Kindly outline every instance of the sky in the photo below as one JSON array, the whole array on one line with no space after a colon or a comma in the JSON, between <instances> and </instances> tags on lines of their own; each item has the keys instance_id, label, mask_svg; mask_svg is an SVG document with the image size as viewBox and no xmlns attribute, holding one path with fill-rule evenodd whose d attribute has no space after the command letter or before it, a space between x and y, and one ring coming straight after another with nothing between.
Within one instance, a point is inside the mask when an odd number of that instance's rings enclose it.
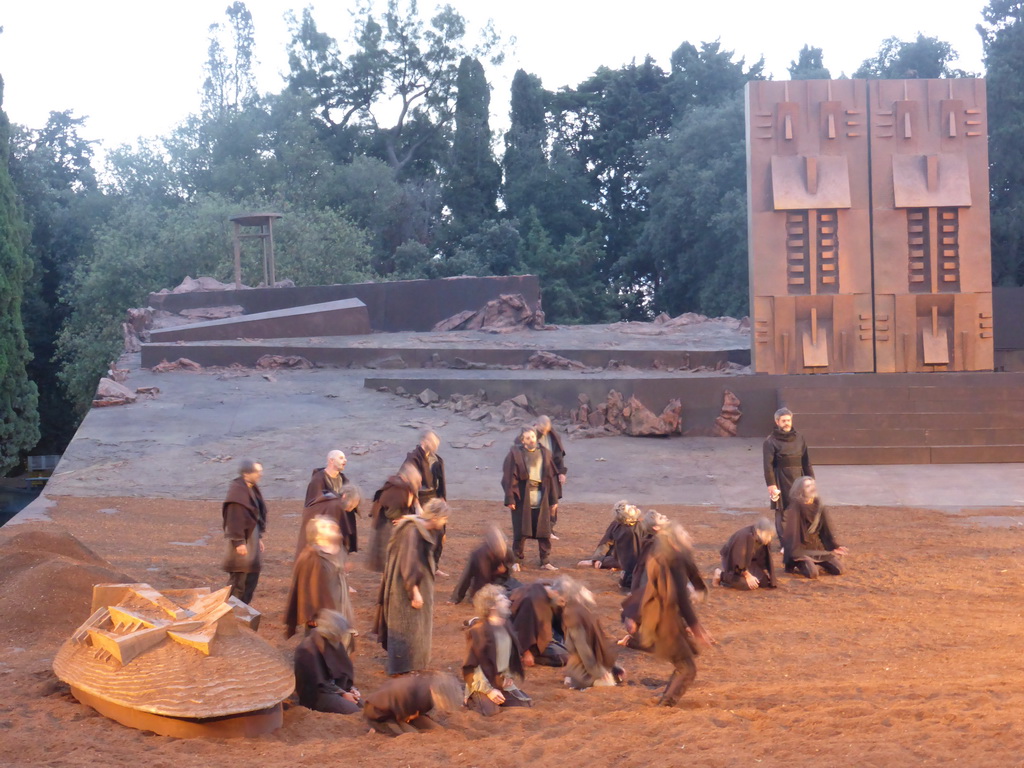
<instances>
[{"instance_id":1,"label":"sky","mask_svg":"<svg viewBox=\"0 0 1024 768\"><path fill-rule=\"evenodd\" d=\"M506 0L451 0L451 4L468 19L473 33L491 18L509 48L504 66L487 70L492 89L492 129L506 123L511 79L518 67L539 76L548 89L577 85L601 66L615 68L650 55L666 69L672 52L683 42L717 41L750 64L764 56L767 73L775 79L787 79L787 67L805 44L822 48L833 77L852 73L864 59L875 56L884 38L916 39L918 32L950 43L960 56L955 66L973 73L983 72L981 39L976 30L986 0L871 0L826 6L819 0L787 0L775 4L745 0L693 2L689 0ZM11 121L33 128L43 127L50 111L70 110L87 118L82 135L108 148L166 134L188 114L197 111L211 23L223 22L229 0L33 0L7 0L0 8L0 74L5 82L3 107ZM280 92L287 67L287 11L311 5L320 30L336 38L343 47L352 29L349 13L356 0L298 4L277 0L248 0L255 27L259 87L262 92ZM420 0L421 15L429 17L433 0Z\"/></svg>"}]
</instances>

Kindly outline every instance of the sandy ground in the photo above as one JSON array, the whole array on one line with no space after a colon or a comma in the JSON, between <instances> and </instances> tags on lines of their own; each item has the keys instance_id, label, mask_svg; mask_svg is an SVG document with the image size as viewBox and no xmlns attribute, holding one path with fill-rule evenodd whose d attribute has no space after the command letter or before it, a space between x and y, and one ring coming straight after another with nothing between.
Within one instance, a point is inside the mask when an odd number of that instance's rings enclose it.
<instances>
[{"instance_id":1,"label":"sandy ground","mask_svg":"<svg viewBox=\"0 0 1024 768\"><path fill-rule=\"evenodd\" d=\"M991 510L982 518L918 509L836 508L835 523L850 552L847 575L811 582L783 575L781 589L744 594L716 588L699 612L718 644L700 656L698 680L677 709L653 708L651 699L669 677L668 665L634 651L622 651L628 684L620 688L573 692L564 687L557 669L531 669L522 687L535 698L535 708L504 711L492 720L464 710L439 717L447 730L395 738L366 734L362 720L289 707L280 731L251 740L173 740L122 727L79 704L49 670L56 649L88 614L89 588L103 574L120 572L160 588L219 585L219 503L145 498L62 497L48 511L50 520L0 528L0 686L0 764L16 766L162 766L343 764L357 766L753 766L1019 765L1024 751L1024 672L1020 660L1024 627L1018 584L1023 528L1013 509ZM492 501L455 501L443 566L452 577L439 580L433 645L434 667L457 672L464 652L461 624L473 610L444 603L468 552L490 520L508 526L507 515ZM584 580L597 594L602 624L618 637L620 593L613 573L576 570L573 564L590 552L611 516L608 506L565 502L553 562ZM267 564L253 605L265 614L260 632L287 658L297 642L284 640L281 620L300 508L298 502L272 502ZM700 567L709 575L717 563L717 550L732 531L754 519L754 511L731 515L709 507L659 506L693 532ZM109 564L89 564L3 550L13 536L67 530ZM358 687L368 692L383 682L383 651L363 637L355 657ZM358 556L351 580L360 628L368 628L378 581ZM531 564L523 580L537 579L541 573Z\"/></svg>"}]
</instances>

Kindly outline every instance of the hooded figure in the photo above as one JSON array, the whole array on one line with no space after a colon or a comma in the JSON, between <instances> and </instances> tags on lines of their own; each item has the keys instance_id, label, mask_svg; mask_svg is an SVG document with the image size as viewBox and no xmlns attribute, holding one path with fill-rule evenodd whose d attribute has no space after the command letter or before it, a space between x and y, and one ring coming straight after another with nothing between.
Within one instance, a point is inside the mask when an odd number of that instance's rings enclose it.
<instances>
[{"instance_id":1,"label":"hooded figure","mask_svg":"<svg viewBox=\"0 0 1024 768\"><path fill-rule=\"evenodd\" d=\"M571 577L564 576L557 579L552 587L564 602L562 621L568 655L565 683L572 688L582 690L594 686L615 686L622 680L622 669L615 664L618 648L607 636L594 613L596 605L591 591Z\"/></svg>"},{"instance_id":2,"label":"hooded figure","mask_svg":"<svg viewBox=\"0 0 1024 768\"><path fill-rule=\"evenodd\" d=\"M695 655L698 649L698 642L710 645L713 641L701 625L691 603L687 560L692 560L688 536L679 524L672 524L657 534L652 552L646 563L646 577L639 600L624 605L626 628L634 638L637 647L671 663L674 670L659 700L659 705L674 706L696 677Z\"/></svg>"},{"instance_id":3,"label":"hooded figure","mask_svg":"<svg viewBox=\"0 0 1024 768\"><path fill-rule=\"evenodd\" d=\"M716 570L714 584L741 590L751 590L759 588L776 588L776 582L770 548L774 533L772 524L766 517L760 517L754 525L747 526L734 533L720 551L721 559L721 567Z\"/></svg>"},{"instance_id":4,"label":"hooded figure","mask_svg":"<svg viewBox=\"0 0 1024 768\"><path fill-rule=\"evenodd\" d=\"M531 706L531 699L515 685L513 676L523 679L524 672L519 645L509 619L511 603L500 586L491 584L479 589L474 599L474 607L478 615L469 624L466 631L467 651L462 670L465 683L465 699L468 707L486 716L494 716L503 706Z\"/></svg>"},{"instance_id":5,"label":"hooded figure","mask_svg":"<svg viewBox=\"0 0 1024 768\"><path fill-rule=\"evenodd\" d=\"M487 584L496 584L508 590L521 586L510 574L514 559L504 535L496 526L491 526L485 535L484 541L470 553L462 575L452 593L451 600L453 604L459 603L465 598L473 598L477 591Z\"/></svg>"},{"instance_id":6,"label":"hooded figure","mask_svg":"<svg viewBox=\"0 0 1024 768\"><path fill-rule=\"evenodd\" d=\"M375 629L382 647L388 651L387 674L394 675L429 668L431 652L435 562L433 556L436 535L446 523L449 509L445 502L436 499L428 503L421 516L409 515L400 519L388 545L386 562L378 595Z\"/></svg>"},{"instance_id":7,"label":"hooded figure","mask_svg":"<svg viewBox=\"0 0 1024 768\"><path fill-rule=\"evenodd\" d=\"M389 680L364 699L363 714L372 730L388 735L394 735L435 729L441 726L429 716L441 711L452 711L462 705L461 687L453 677L436 673L420 675L406 676Z\"/></svg>"},{"instance_id":8,"label":"hooded figure","mask_svg":"<svg viewBox=\"0 0 1024 768\"><path fill-rule=\"evenodd\" d=\"M523 654L523 662L526 667L536 665L559 667L566 665L568 653L563 643L562 618L563 601L547 582L537 581L517 588L511 592L511 622Z\"/></svg>"},{"instance_id":9,"label":"hooded figure","mask_svg":"<svg viewBox=\"0 0 1024 768\"><path fill-rule=\"evenodd\" d=\"M324 610L318 614L315 628L296 649L294 659L296 691L301 705L317 711L345 714L352 714L359 711L360 693L354 684L354 668L346 648L351 646L351 627L345 617L336 611Z\"/></svg>"},{"instance_id":10,"label":"hooded figure","mask_svg":"<svg viewBox=\"0 0 1024 768\"><path fill-rule=\"evenodd\" d=\"M623 571L619 584L628 589L632 582L633 571L638 557L641 543L641 529L639 525L641 514L640 509L630 504L625 500L619 500L613 510L614 517L598 544L591 558L578 562L579 566Z\"/></svg>"},{"instance_id":11,"label":"hooded figure","mask_svg":"<svg viewBox=\"0 0 1024 768\"><path fill-rule=\"evenodd\" d=\"M383 486L375 493L370 514L370 519L373 532L368 564L371 570L383 571L385 563L388 544L399 519L405 516L417 514L421 509L418 499L418 494L421 478L418 470L408 463L402 465L397 473L387 478Z\"/></svg>"},{"instance_id":12,"label":"hooded figure","mask_svg":"<svg viewBox=\"0 0 1024 768\"><path fill-rule=\"evenodd\" d=\"M806 441L793 427L793 414L788 408L781 408L775 414L775 425L773 431L765 440L763 446L763 461L764 477L771 501L771 506L775 513L778 536L782 538L781 521L782 511L788 506L791 486L799 476L814 476L813 468L810 461Z\"/></svg>"},{"instance_id":13,"label":"hooded figure","mask_svg":"<svg viewBox=\"0 0 1024 768\"><path fill-rule=\"evenodd\" d=\"M337 521L328 517L315 517L307 523L307 544L295 562L285 615L286 637L291 637L299 627L305 627L307 631L317 625L318 614L325 610L337 611L344 617L349 627L354 625L354 617L345 572L345 552L342 546L342 536Z\"/></svg>"},{"instance_id":14,"label":"hooded figure","mask_svg":"<svg viewBox=\"0 0 1024 768\"><path fill-rule=\"evenodd\" d=\"M815 479L811 477L800 477L793 484L790 502L782 516L783 535L782 540L784 564L787 573L798 573L808 578L816 579L820 570L833 575L840 575L844 570L841 560L848 550L838 544L828 511L818 496Z\"/></svg>"}]
</instances>

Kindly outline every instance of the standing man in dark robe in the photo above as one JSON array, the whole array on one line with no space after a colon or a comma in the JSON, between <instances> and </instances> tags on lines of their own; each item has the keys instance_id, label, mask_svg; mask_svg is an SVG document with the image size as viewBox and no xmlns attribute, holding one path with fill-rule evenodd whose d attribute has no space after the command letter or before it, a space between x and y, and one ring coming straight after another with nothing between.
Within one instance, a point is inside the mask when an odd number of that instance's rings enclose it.
<instances>
[{"instance_id":1,"label":"standing man in dark robe","mask_svg":"<svg viewBox=\"0 0 1024 768\"><path fill-rule=\"evenodd\" d=\"M222 505L222 518L224 537L226 541L226 554L221 566L228 574L232 596L246 603L250 603L257 585L261 568L261 556L265 548L262 537L267 528L267 508L258 484L263 472L262 463L247 458L240 463L238 476L230 482L225 500Z\"/></svg>"},{"instance_id":2,"label":"standing man in dark robe","mask_svg":"<svg viewBox=\"0 0 1024 768\"><path fill-rule=\"evenodd\" d=\"M761 517L752 525L742 528L734 533L720 551L721 559L721 567L716 569L713 584L745 591L761 588L777 588L770 548L774 533L773 524L765 517Z\"/></svg>"},{"instance_id":3,"label":"standing man in dark robe","mask_svg":"<svg viewBox=\"0 0 1024 768\"><path fill-rule=\"evenodd\" d=\"M820 570L832 575L841 575L844 569L841 560L849 551L838 544L829 513L818 495L815 479L811 477L801 477L793 484L789 505L783 513L783 555L786 572L799 574L811 579L817 578Z\"/></svg>"},{"instance_id":4,"label":"standing man in dark robe","mask_svg":"<svg viewBox=\"0 0 1024 768\"><path fill-rule=\"evenodd\" d=\"M690 539L680 525L672 524L657 534L652 552L647 561L643 592L639 601L624 603L624 619L629 636L635 641L635 646L671 663L674 670L659 700L658 705L674 706L696 678L696 666L694 658L700 644L709 645L714 642L699 621L691 603L688 585L689 581L686 557Z\"/></svg>"},{"instance_id":5,"label":"standing man in dark robe","mask_svg":"<svg viewBox=\"0 0 1024 768\"><path fill-rule=\"evenodd\" d=\"M524 671L520 649L509 619L510 603L503 589L495 585L485 585L475 596L474 605L477 615L466 631L467 651L462 670L465 683L465 696L467 707L488 717L497 714L502 706L531 706L531 699L516 686L512 676L524 679Z\"/></svg>"},{"instance_id":6,"label":"standing man in dark robe","mask_svg":"<svg viewBox=\"0 0 1024 768\"><path fill-rule=\"evenodd\" d=\"M553 588L563 600L562 620L568 656L565 685L577 690L584 690L591 687L614 686L621 682L623 670L615 664L618 647L608 638L595 614L596 603L591 591L571 577L562 576L555 581Z\"/></svg>"},{"instance_id":7,"label":"standing man in dark robe","mask_svg":"<svg viewBox=\"0 0 1024 768\"><path fill-rule=\"evenodd\" d=\"M564 601L547 582L539 581L514 589L511 594L511 623L523 655L524 666L530 667L535 665L557 667L566 666L568 653L563 643L562 612Z\"/></svg>"},{"instance_id":8,"label":"standing man in dark robe","mask_svg":"<svg viewBox=\"0 0 1024 768\"><path fill-rule=\"evenodd\" d=\"M317 625L317 617L324 610L336 611L344 617L349 627L354 626L354 616L345 575L345 557L340 529L336 521L329 517L315 517L307 523L307 544L295 561L285 615L285 637L292 637L298 627L303 627L307 633Z\"/></svg>"},{"instance_id":9,"label":"standing man in dark robe","mask_svg":"<svg viewBox=\"0 0 1024 768\"><path fill-rule=\"evenodd\" d=\"M513 552L517 561L512 568L519 571L524 555L524 543L527 538L537 539L541 569L554 571L558 568L550 563L552 514L557 514L558 503L557 490L557 479L550 453L538 443L536 430L532 427L525 427L521 432L519 444L514 444L504 462L502 482L504 493L504 505L511 511L513 531Z\"/></svg>"},{"instance_id":10,"label":"standing man in dark robe","mask_svg":"<svg viewBox=\"0 0 1024 768\"><path fill-rule=\"evenodd\" d=\"M340 613L330 610L321 610L317 617L316 628L297 646L294 657L294 669L296 681L296 692L300 705L316 711L344 714L353 714L359 712L361 695L354 683L354 667L347 649L351 644L351 627Z\"/></svg>"},{"instance_id":11,"label":"standing man in dark robe","mask_svg":"<svg viewBox=\"0 0 1024 768\"><path fill-rule=\"evenodd\" d=\"M417 493L419 502L421 507L434 498L446 501L447 496L444 461L437 452L440 446L440 437L433 431L427 430L422 435L418 446L406 456L405 463L415 467L420 473L421 483ZM437 537L437 544L435 550L435 563L439 566L446 533L446 528ZM447 575L438 568L438 575Z\"/></svg>"},{"instance_id":12,"label":"standing man in dark robe","mask_svg":"<svg viewBox=\"0 0 1024 768\"><path fill-rule=\"evenodd\" d=\"M378 596L375 629L382 647L388 652L387 673L392 676L429 668L431 652L435 562L433 558L435 536L445 525L449 511L447 504L438 498L428 503L420 515L409 515L400 519L388 545L387 558Z\"/></svg>"},{"instance_id":13,"label":"standing man in dark robe","mask_svg":"<svg viewBox=\"0 0 1024 768\"><path fill-rule=\"evenodd\" d=\"M543 415L538 418L536 426L538 441L540 445L548 450L551 455L557 481L557 497L560 501L563 495L563 491L567 478L567 469L565 461L566 452L561 438L553 428L551 420L547 415ZM557 522L557 511L552 516L552 539L559 540L554 533L554 529Z\"/></svg>"},{"instance_id":14,"label":"standing man in dark robe","mask_svg":"<svg viewBox=\"0 0 1024 768\"><path fill-rule=\"evenodd\" d=\"M325 467L313 470L306 491L303 516L299 531L296 552L296 557L305 545L305 527L309 520L316 516L328 516L337 520L343 539L343 543L349 553L356 552L358 548L356 521L361 494L358 488L352 486L343 471L347 463L346 455L341 450L333 450L328 453Z\"/></svg>"},{"instance_id":15,"label":"standing man in dark robe","mask_svg":"<svg viewBox=\"0 0 1024 768\"><path fill-rule=\"evenodd\" d=\"M641 514L640 510L625 500L619 500L613 509L614 519L603 535L592 556L588 559L579 561L578 566L622 571L619 584L628 589L632 582L632 576L641 545L641 531L639 525Z\"/></svg>"},{"instance_id":16,"label":"standing man in dark robe","mask_svg":"<svg viewBox=\"0 0 1024 768\"><path fill-rule=\"evenodd\" d=\"M509 575L514 560L504 535L496 526L490 526L483 542L471 552L461 577L452 594L450 603L457 604L467 597L472 599L477 591L489 584L495 584L508 591L521 585Z\"/></svg>"},{"instance_id":17,"label":"standing man in dark robe","mask_svg":"<svg viewBox=\"0 0 1024 768\"><path fill-rule=\"evenodd\" d=\"M787 408L782 408L775 412L775 428L763 443L763 462L764 476L772 509L774 510L777 533L781 540L782 534L782 513L789 504L789 495L792 484L798 477L805 476L814 477L814 472L809 458L806 440L793 428L793 413Z\"/></svg>"},{"instance_id":18,"label":"standing man in dark robe","mask_svg":"<svg viewBox=\"0 0 1024 768\"><path fill-rule=\"evenodd\" d=\"M370 514L373 535L368 563L369 569L380 572L384 570L387 547L393 532L394 527L402 517L417 514L421 508L418 501L418 490L422 481L418 470L410 464L403 464L397 473L387 478L384 484L375 494Z\"/></svg>"}]
</instances>

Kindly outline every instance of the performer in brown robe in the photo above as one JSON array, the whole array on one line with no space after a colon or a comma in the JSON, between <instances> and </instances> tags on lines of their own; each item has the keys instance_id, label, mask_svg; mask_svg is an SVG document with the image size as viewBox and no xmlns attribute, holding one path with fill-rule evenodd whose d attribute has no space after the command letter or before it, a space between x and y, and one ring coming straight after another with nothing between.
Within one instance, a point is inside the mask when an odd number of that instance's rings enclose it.
<instances>
[{"instance_id":1,"label":"performer in brown robe","mask_svg":"<svg viewBox=\"0 0 1024 768\"><path fill-rule=\"evenodd\" d=\"M784 563L787 573L797 573L811 579L817 578L819 570L832 575L840 575L844 570L841 560L849 551L838 544L828 511L818 496L815 480L811 477L802 477L793 483L790 503L782 515Z\"/></svg>"},{"instance_id":2,"label":"performer in brown robe","mask_svg":"<svg viewBox=\"0 0 1024 768\"><path fill-rule=\"evenodd\" d=\"M658 541L657 534L666 531L671 527L681 543L681 549L679 553L679 567L684 575L690 597L701 602L706 601L708 594L708 585L704 580L696 563L691 539L688 533L681 525L672 523L664 516L654 510L648 510L641 525L646 529L637 562L634 568L630 594L623 601L623 617L637 612L646 587L648 561ZM634 640L629 635L618 642L631 648L638 648Z\"/></svg>"},{"instance_id":3,"label":"performer in brown robe","mask_svg":"<svg viewBox=\"0 0 1024 768\"><path fill-rule=\"evenodd\" d=\"M437 673L402 677L389 680L364 699L363 714L371 729L383 734L392 735L429 730L441 727L429 715L441 711L450 711L460 707L462 702L461 687L455 679L450 676Z\"/></svg>"},{"instance_id":4,"label":"performer in brown robe","mask_svg":"<svg viewBox=\"0 0 1024 768\"><path fill-rule=\"evenodd\" d=\"M547 582L539 581L514 589L511 594L511 622L523 655L523 662L526 667L536 665L557 667L566 666L568 653L564 645L561 618L563 601Z\"/></svg>"},{"instance_id":5,"label":"performer in brown robe","mask_svg":"<svg viewBox=\"0 0 1024 768\"><path fill-rule=\"evenodd\" d=\"M637 647L671 663L674 669L658 704L673 707L696 677L695 655L699 643L710 645L713 641L701 625L693 608L689 596L686 555L689 546L688 537L682 527L674 524L658 533L653 550L646 564L646 577L641 598L638 602L630 604L630 609L624 618L628 632L634 637Z\"/></svg>"},{"instance_id":6,"label":"performer in brown robe","mask_svg":"<svg viewBox=\"0 0 1024 768\"><path fill-rule=\"evenodd\" d=\"M503 589L496 585L485 585L474 597L474 607L478 615L469 625L466 632L467 654L462 668L467 706L485 716L493 716L504 706L530 706L532 702L528 696L516 686L511 676L523 679L525 673L517 640L509 619L510 603Z\"/></svg>"},{"instance_id":7,"label":"performer in brown robe","mask_svg":"<svg viewBox=\"0 0 1024 768\"><path fill-rule=\"evenodd\" d=\"M345 572L345 555L342 545L342 538L338 524L332 517L315 517L307 523L307 545L302 551L294 564L292 578L284 620L286 638L295 634L297 627L305 627L307 632L317 625L317 615L324 610L338 611L345 619L349 627L353 627L354 619Z\"/></svg>"},{"instance_id":8,"label":"performer in brown robe","mask_svg":"<svg viewBox=\"0 0 1024 768\"><path fill-rule=\"evenodd\" d=\"M301 705L317 711L344 714L352 714L359 712L361 695L354 683L354 666L346 649L351 643L350 637L351 629L345 618L337 611L325 610L318 614L316 628L297 646L294 657L294 667L296 682L296 693Z\"/></svg>"},{"instance_id":9,"label":"performer in brown robe","mask_svg":"<svg viewBox=\"0 0 1024 768\"><path fill-rule=\"evenodd\" d=\"M356 552L358 548L356 520L361 496L360 490L352 485L342 470L348 464L345 455L341 450L333 450L328 453L325 467L313 470L306 491L303 516L299 529L296 551L296 558L305 544L305 528L309 520L316 516L325 516L333 518L338 522L343 538L343 544L349 553Z\"/></svg>"},{"instance_id":10,"label":"performer in brown robe","mask_svg":"<svg viewBox=\"0 0 1024 768\"><path fill-rule=\"evenodd\" d=\"M562 619L568 656L565 684L574 689L583 690L590 687L611 686L617 685L622 679L622 669L615 664L618 647L607 637L595 614L595 600L589 589L570 577L564 576L555 581L553 588L564 601Z\"/></svg>"},{"instance_id":11,"label":"performer in brown robe","mask_svg":"<svg viewBox=\"0 0 1024 768\"><path fill-rule=\"evenodd\" d=\"M538 443L549 451L556 475L557 485L557 499L562 500L564 487L567 479L567 469L565 461L566 452L561 438L553 428L550 417L542 415L537 419L536 427ZM559 539L554 534L554 529L557 522L557 509L552 516L552 539Z\"/></svg>"},{"instance_id":12,"label":"performer in brown robe","mask_svg":"<svg viewBox=\"0 0 1024 768\"><path fill-rule=\"evenodd\" d=\"M578 566L622 571L620 585L628 589L632 582L632 575L639 552L641 540L641 530L638 524L641 517L640 509L621 499L613 509L614 519L604 533L591 558L579 561Z\"/></svg>"},{"instance_id":13,"label":"performer in brown robe","mask_svg":"<svg viewBox=\"0 0 1024 768\"><path fill-rule=\"evenodd\" d=\"M715 571L714 584L741 590L751 590L761 588L777 588L770 548L774 532L772 523L766 517L760 517L755 524L742 528L734 533L720 551L721 559L721 567Z\"/></svg>"},{"instance_id":14,"label":"performer in brown robe","mask_svg":"<svg viewBox=\"0 0 1024 768\"><path fill-rule=\"evenodd\" d=\"M521 585L509 574L514 560L504 536L496 526L492 526L486 534L483 542L470 553L462 575L453 592L450 601L453 605L459 603L466 597L472 599L476 592L487 584L495 584L510 591Z\"/></svg>"},{"instance_id":15,"label":"performer in brown robe","mask_svg":"<svg viewBox=\"0 0 1024 768\"><path fill-rule=\"evenodd\" d=\"M513 552L517 561L513 569L518 570L524 557L524 540L528 538L537 539L541 569L558 570L549 560L551 549L551 515L558 512L557 481L550 455L547 450L538 444L536 430L532 427L526 427L520 432L520 444L514 444L506 457L503 468L502 486L504 493L504 505L511 511L513 531Z\"/></svg>"},{"instance_id":16,"label":"performer in brown robe","mask_svg":"<svg viewBox=\"0 0 1024 768\"><path fill-rule=\"evenodd\" d=\"M643 513L637 526L640 539L637 556L631 576L629 589L633 590L642 583L646 573L646 561L649 556L653 546L654 538L657 532L669 524L668 518L655 510L649 509Z\"/></svg>"},{"instance_id":17,"label":"performer in brown robe","mask_svg":"<svg viewBox=\"0 0 1024 768\"><path fill-rule=\"evenodd\" d=\"M262 538L267 528L267 508L258 484L263 472L262 464L247 458L240 463L239 476L231 481L222 508L223 531L226 542L226 553L222 562L222 569L228 573L232 596L250 604L257 585L261 568L261 556L265 549Z\"/></svg>"},{"instance_id":18,"label":"performer in brown robe","mask_svg":"<svg viewBox=\"0 0 1024 768\"><path fill-rule=\"evenodd\" d=\"M428 503L421 516L412 515L401 518L388 546L387 559L378 595L375 628L379 641L388 654L386 669L390 676L428 668L430 664L435 563L433 557L434 537L446 522L449 510L446 502L436 499Z\"/></svg>"},{"instance_id":19,"label":"performer in brown robe","mask_svg":"<svg viewBox=\"0 0 1024 768\"><path fill-rule=\"evenodd\" d=\"M793 427L793 414L788 408L782 408L775 412L775 428L763 443L763 462L764 476L772 508L774 510L777 532L781 540L782 535L781 520L782 513L789 504L790 489L794 481L801 476L815 477L809 457L806 441Z\"/></svg>"},{"instance_id":20,"label":"performer in brown robe","mask_svg":"<svg viewBox=\"0 0 1024 768\"><path fill-rule=\"evenodd\" d=\"M393 527L402 516L415 515L421 509L417 495L421 480L419 471L410 464L403 464L397 473L387 478L384 484L375 494L370 514L373 536L368 562L368 568L379 572L384 570L387 547L393 532Z\"/></svg>"},{"instance_id":21,"label":"performer in brown robe","mask_svg":"<svg viewBox=\"0 0 1024 768\"><path fill-rule=\"evenodd\" d=\"M428 430L422 434L419 445L406 456L405 463L414 466L420 473L421 483L417 493L421 507L434 498L446 500L447 496L444 460L437 453L440 446L440 438L435 432ZM446 535L446 528L438 535L434 554L436 563L439 564ZM447 575L440 571L439 575Z\"/></svg>"}]
</instances>

